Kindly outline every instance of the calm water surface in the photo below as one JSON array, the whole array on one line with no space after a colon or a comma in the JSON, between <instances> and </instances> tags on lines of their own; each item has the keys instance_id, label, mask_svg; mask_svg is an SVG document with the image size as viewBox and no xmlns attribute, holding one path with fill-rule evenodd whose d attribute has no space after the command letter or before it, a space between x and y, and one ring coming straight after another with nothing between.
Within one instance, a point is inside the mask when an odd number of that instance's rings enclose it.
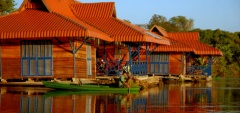
<instances>
[{"instance_id":1,"label":"calm water surface","mask_svg":"<svg viewBox=\"0 0 240 113\"><path fill-rule=\"evenodd\" d=\"M163 86L151 88L137 93L124 94L117 94L105 92L81 92L59 91L49 91L45 89L41 88L17 87L1 87L0 102L0 112L3 113L158 113L167 112L174 113L185 112L189 113L202 112L240 112L240 79L220 79L207 83L198 83L172 84L168 84Z\"/></svg>"}]
</instances>

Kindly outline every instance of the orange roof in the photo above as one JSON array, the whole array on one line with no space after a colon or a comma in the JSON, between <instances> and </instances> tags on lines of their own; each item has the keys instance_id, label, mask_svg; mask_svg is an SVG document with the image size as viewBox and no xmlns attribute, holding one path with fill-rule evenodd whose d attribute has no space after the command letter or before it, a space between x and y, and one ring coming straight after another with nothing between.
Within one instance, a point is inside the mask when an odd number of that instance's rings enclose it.
<instances>
[{"instance_id":1,"label":"orange roof","mask_svg":"<svg viewBox=\"0 0 240 113\"><path fill-rule=\"evenodd\" d=\"M193 52L198 55L222 55L222 52L219 50L215 48L203 43L199 41L199 33L197 32L175 32L167 33L162 27L155 25L149 30L152 32L156 33L160 35L165 36L170 40L171 44L168 46L161 45L154 51L161 52Z\"/></svg>"},{"instance_id":2,"label":"orange roof","mask_svg":"<svg viewBox=\"0 0 240 113\"><path fill-rule=\"evenodd\" d=\"M156 36L145 30L139 27L123 21L119 19L116 18L116 14L114 4L113 2L109 2L107 3L76 3L71 5L72 9L74 13L78 18L91 25L111 35L112 39L113 37L115 41L135 42L149 42L161 44L169 44L169 41L160 37L161 36Z\"/></svg>"},{"instance_id":3,"label":"orange roof","mask_svg":"<svg viewBox=\"0 0 240 113\"><path fill-rule=\"evenodd\" d=\"M193 52L194 50L192 47L182 43L178 41L173 39L169 39L170 41L170 45L160 45L153 51L158 52ZM155 47L151 46L153 47L150 47L150 51L151 50Z\"/></svg>"},{"instance_id":4,"label":"orange roof","mask_svg":"<svg viewBox=\"0 0 240 113\"><path fill-rule=\"evenodd\" d=\"M168 35L164 28L163 28L160 26L155 25L149 30L152 32L159 33L157 34L161 35L165 37L168 37Z\"/></svg>"},{"instance_id":5,"label":"orange roof","mask_svg":"<svg viewBox=\"0 0 240 113\"><path fill-rule=\"evenodd\" d=\"M76 18L71 11L71 10L68 4L73 3L73 0L60 0L62 1L56 0L35 0L35 2L28 2L31 0L24 0L24 1L18 11L12 14L6 16L0 17L0 26L1 24L0 31L0 37L1 39L10 38L24 38L47 37L92 37L97 38L108 41L113 41L108 34L105 33L91 26Z\"/></svg>"},{"instance_id":6,"label":"orange roof","mask_svg":"<svg viewBox=\"0 0 240 113\"><path fill-rule=\"evenodd\" d=\"M187 45L192 47L193 49L194 47L194 53L200 55L222 55L222 52L219 50L215 48L203 43L199 41L199 33L197 32L177 32L175 33L168 33L169 37L169 38L177 40Z\"/></svg>"}]
</instances>

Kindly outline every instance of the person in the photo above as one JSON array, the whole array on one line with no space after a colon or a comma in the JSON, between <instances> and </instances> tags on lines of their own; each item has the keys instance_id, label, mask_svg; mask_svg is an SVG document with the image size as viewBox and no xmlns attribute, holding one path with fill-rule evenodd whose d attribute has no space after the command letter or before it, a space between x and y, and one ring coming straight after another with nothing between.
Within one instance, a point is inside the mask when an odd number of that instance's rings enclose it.
<instances>
[{"instance_id":1,"label":"person","mask_svg":"<svg viewBox=\"0 0 240 113\"><path fill-rule=\"evenodd\" d=\"M123 87L121 88L125 87L129 88L129 86L126 82L126 76L127 78L126 73L123 73L119 78L119 82L118 83L119 87Z\"/></svg>"}]
</instances>

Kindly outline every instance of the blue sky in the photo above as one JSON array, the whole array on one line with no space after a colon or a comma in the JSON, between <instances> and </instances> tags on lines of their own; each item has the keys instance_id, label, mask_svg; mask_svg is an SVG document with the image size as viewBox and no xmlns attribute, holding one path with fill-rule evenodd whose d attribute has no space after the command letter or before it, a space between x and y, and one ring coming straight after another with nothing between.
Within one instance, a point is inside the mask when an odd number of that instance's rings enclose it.
<instances>
[{"instance_id":1,"label":"blue sky","mask_svg":"<svg viewBox=\"0 0 240 113\"><path fill-rule=\"evenodd\" d=\"M209 29L214 29L212 30L219 29L232 32L240 31L240 0L78 0L81 2L115 2L116 9L118 18L130 20L133 24L144 24L148 23L154 13L155 14L162 15L168 19L174 16L180 16L178 15L184 16L188 18L192 18L194 21L194 28ZM23 0L14 0L18 5L15 7L19 7Z\"/></svg>"}]
</instances>

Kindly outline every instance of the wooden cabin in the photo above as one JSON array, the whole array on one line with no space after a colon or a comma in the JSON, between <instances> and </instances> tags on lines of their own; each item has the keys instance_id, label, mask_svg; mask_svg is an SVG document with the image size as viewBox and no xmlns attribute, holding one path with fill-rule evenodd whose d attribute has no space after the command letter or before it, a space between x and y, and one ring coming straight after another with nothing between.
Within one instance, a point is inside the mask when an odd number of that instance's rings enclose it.
<instances>
[{"instance_id":1,"label":"wooden cabin","mask_svg":"<svg viewBox=\"0 0 240 113\"><path fill-rule=\"evenodd\" d=\"M116 17L116 11L114 2L98 3L83 3L72 0L24 0L22 4L18 10L12 14L0 17L0 55L1 59L0 66L0 75L1 81L21 80L30 79L57 79L88 78L95 78L102 71L104 75L114 74L115 75L120 75L126 65L127 64L135 74L147 74L146 60L142 61L138 60L132 60L133 57L140 56L139 50L142 45L152 45L161 44L168 45L169 41L162 37L154 35L150 32L129 23L121 20ZM104 65L104 70L100 67ZM102 61L106 63L102 65Z\"/></svg>"},{"instance_id":2,"label":"wooden cabin","mask_svg":"<svg viewBox=\"0 0 240 113\"><path fill-rule=\"evenodd\" d=\"M146 52L142 53L140 51L142 46L146 46L149 47L150 45L155 46L159 44L169 45L169 41L165 38L159 35L152 33L132 24L117 18L115 6L114 2L103 2L99 3L84 3L72 4L72 8L74 12L77 17L95 27L109 34L114 40L114 42L100 42L97 51L97 75L99 76L120 75L124 72L129 72L133 75L148 75L147 68L147 59L140 59L140 54L148 55Z\"/></svg>"},{"instance_id":3,"label":"wooden cabin","mask_svg":"<svg viewBox=\"0 0 240 113\"><path fill-rule=\"evenodd\" d=\"M4 80L23 79L33 79L56 78L66 79L73 78L96 78L96 57L97 41L103 41L110 42L114 40L109 35L86 23L77 18L73 13L69 5L76 2L73 0L63 0L59 2L58 0L25 0L17 11L7 16L0 17L0 33L1 45L0 51L1 61L0 63L1 67L0 76L3 82Z\"/></svg>"},{"instance_id":4,"label":"wooden cabin","mask_svg":"<svg viewBox=\"0 0 240 113\"><path fill-rule=\"evenodd\" d=\"M170 40L170 45L168 46L163 45L159 45L155 50L150 56L150 72L151 74L162 75L181 75L179 74L186 75L211 75L211 67L216 57L221 56L222 56L222 52L219 50L215 48L205 44L199 41L199 33L197 32L175 32L167 33L162 27L158 26L155 25L150 31L166 37Z\"/></svg>"}]
</instances>

